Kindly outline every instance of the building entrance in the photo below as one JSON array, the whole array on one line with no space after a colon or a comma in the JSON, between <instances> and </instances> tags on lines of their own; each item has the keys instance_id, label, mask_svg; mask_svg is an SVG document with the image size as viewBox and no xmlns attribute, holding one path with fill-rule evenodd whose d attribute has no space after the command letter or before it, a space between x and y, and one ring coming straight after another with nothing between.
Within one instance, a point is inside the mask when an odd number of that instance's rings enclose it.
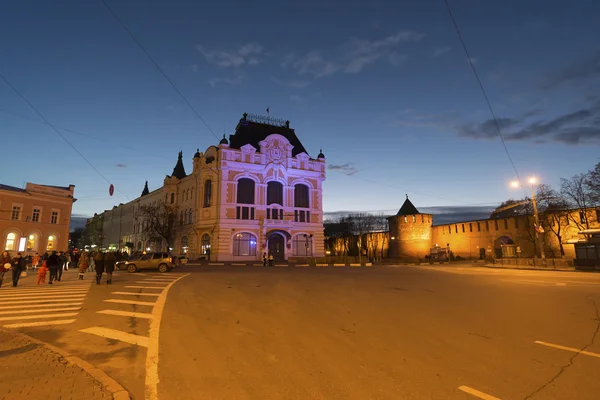
<instances>
[{"instance_id":1,"label":"building entrance","mask_svg":"<svg viewBox=\"0 0 600 400\"><path fill-rule=\"evenodd\" d=\"M276 234L272 234L268 239L268 255L272 253L274 260L279 261L285 261L285 240L282 235Z\"/></svg>"}]
</instances>

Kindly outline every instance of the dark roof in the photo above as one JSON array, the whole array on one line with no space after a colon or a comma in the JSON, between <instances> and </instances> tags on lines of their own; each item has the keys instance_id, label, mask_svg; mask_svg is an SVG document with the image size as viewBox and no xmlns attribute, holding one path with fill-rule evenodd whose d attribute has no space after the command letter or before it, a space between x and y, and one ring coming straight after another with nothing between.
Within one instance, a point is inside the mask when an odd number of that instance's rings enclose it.
<instances>
[{"instance_id":1,"label":"dark roof","mask_svg":"<svg viewBox=\"0 0 600 400\"><path fill-rule=\"evenodd\" d=\"M227 145L228 143L228 139L227 141L226 136L227 135L223 134L223 138L220 140L220 144L225 144Z\"/></svg>"},{"instance_id":2,"label":"dark roof","mask_svg":"<svg viewBox=\"0 0 600 400\"><path fill-rule=\"evenodd\" d=\"M70 190L70 187L55 186L51 185L40 185L43 186L59 189L66 190Z\"/></svg>"},{"instance_id":3,"label":"dark roof","mask_svg":"<svg viewBox=\"0 0 600 400\"><path fill-rule=\"evenodd\" d=\"M322 149L321 149L317 157L319 159L324 159L325 157L322 151Z\"/></svg>"},{"instance_id":4,"label":"dark roof","mask_svg":"<svg viewBox=\"0 0 600 400\"><path fill-rule=\"evenodd\" d=\"M198 147L196 154L195 152L194 158L200 158L200 154L199 149Z\"/></svg>"},{"instance_id":5,"label":"dark roof","mask_svg":"<svg viewBox=\"0 0 600 400\"><path fill-rule=\"evenodd\" d=\"M187 176L187 175L184 168L182 160L182 152L180 151L178 155L178 160L175 167L174 168L171 177L175 177L178 179L182 179Z\"/></svg>"},{"instance_id":6,"label":"dark roof","mask_svg":"<svg viewBox=\"0 0 600 400\"><path fill-rule=\"evenodd\" d=\"M408 194L405 201L400 209L397 214L397 216L402 216L420 214L418 210L416 208L408 198Z\"/></svg>"},{"instance_id":7,"label":"dark roof","mask_svg":"<svg viewBox=\"0 0 600 400\"><path fill-rule=\"evenodd\" d=\"M296 135L294 129L289 128L289 125L283 126L279 126L256 122L242 118L238 124L235 133L229 136L229 147L235 149L239 149L243 146L249 144L253 146L257 151L261 151L259 143L264 140L268 136L272 134L279 134L287 138L290 143L293 147L291 156L295 156L303 152L308 153Z\"/></svg>"},{"instance_id":8,"label":"dark roof","mask_svg":"<svg viewBox=\"0 0 600 400\"><path fill-rule=\"evenodd\" d=\"M148 181L147 182L146 180L145 185L142 192L140 197L144 196L149 194Z\"/></svg>"},{"instance_id":9,"label":"dark roof","mask_svg":"<svg viewBox=\"0 0 600 400\"><path fill-rule=\"evenodd\" d=\"M18 192L26 192L26 190L8 185L0 184L0 190L4 190Z\"/></svg>"}]
</instances>

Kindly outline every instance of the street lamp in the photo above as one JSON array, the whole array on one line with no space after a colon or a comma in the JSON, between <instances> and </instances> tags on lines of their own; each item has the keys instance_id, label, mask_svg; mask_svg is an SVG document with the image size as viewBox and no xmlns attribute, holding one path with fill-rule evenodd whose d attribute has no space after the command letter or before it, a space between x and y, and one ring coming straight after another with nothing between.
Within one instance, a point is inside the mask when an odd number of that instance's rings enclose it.
<instances>
[{"instance_id":1,"label":"street lamp","mask_svg":"<svg viewBox=\"0 0 600 400\"><path fill-rule=\"evenodd\" d=\"M540 224L536 198L535 195L535 186L538 182L535 177L528 178L528 182L531 186L532 194L531 200L533 207L534 211L535 229L535 233L534 238L536 246L540 246L540 254L542 259L545 259L543 239L543 235L539 235L539 233L543 233L543 230ZM523 187L519 181L511 181L511 186L515 188ZM537 251L536 254L537 257Z\"/></svg>"}]
</instances>

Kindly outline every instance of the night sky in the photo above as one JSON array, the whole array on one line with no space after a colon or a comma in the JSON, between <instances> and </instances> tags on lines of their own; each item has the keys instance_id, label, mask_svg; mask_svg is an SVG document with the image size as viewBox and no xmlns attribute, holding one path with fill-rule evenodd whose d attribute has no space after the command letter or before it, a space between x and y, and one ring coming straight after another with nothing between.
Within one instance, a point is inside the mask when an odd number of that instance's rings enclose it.
<instances>
[{"instance_id":1,"label":"night sky","mask_svg":"<svg viewBox=\"0 0 600 400\"><path fill-rule=\"evenodd\" d=\"M510 197L523 197L507 185L516 177L443 1L388 1L126 1L106 0L117 14L207 123L210 129L191 110L99 0L45 1L0 1L0 71L117 189L112 199L108 194L108 183L30 109L10 87L0 80L1 183L22 187L24 181L63 186L76 184L75 214L90 215L139 196L146 179L153 191L172 170L181 149L188 174L194 152L215 144L224 133L231 134L243 112L263 114L268 107L273 117L288 119L312 158L323 148L329 167L324 189L325 211L398 210L407 193L417 207L467 207L494 206ZM521 177L536 175L543 182L557 187L560 178L589 170L600 160L600 3L596 0L570 2L449 0L453 12L506 139L506 145Z\"/></svg>"}]
</instances>

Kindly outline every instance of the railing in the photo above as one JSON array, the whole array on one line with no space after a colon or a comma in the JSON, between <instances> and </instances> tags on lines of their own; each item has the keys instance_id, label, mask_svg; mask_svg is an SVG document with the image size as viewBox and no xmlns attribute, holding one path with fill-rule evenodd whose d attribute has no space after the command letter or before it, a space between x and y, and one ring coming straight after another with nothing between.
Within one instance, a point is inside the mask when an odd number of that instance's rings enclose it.
<instances>
[{"instance_id":1,"label":"railing","mask_svg":"<svg viewBox=\"0 0 600 400\"><path fill-rule=\"evenodd\" d=\"M550 268L548 269L557 268L573 268L574 264L573 259L569 259L543 258L545 259L537 258L500 258L492 260L494 265L519 266L529 267Z\"/></svg>"}]
</instances>

